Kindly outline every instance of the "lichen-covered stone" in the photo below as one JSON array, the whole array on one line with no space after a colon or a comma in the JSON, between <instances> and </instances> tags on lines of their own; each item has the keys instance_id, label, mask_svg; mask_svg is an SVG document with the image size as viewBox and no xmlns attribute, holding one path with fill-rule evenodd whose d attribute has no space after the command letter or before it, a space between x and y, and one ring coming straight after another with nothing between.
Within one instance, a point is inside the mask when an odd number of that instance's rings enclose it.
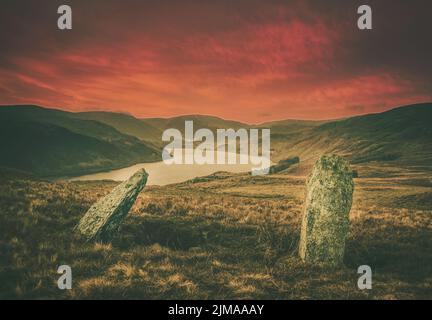
<instances>
[{"instance_id":1,"label":"lichen-covered stone","mask_svg":"<svg viewBox=\"0 0 432 320\"><path fill-rule=\"evenodd\" d=\"M106 241L110 239L114 233L118 231L120 224L127 215L130 209L136 200L137 197L144 187L147 181L148 175L144 169L142 169L137 172L128 180L115 187L109 194L95 203L86 213L82 218L76 227L76 231L83 235L88 240L99 240Z\"/></svg>"},{"instance_id":2,"label":"lichen-covered stone","mask_svg":"<svg viewBox=\"0 0 432 320\"><path fill-rule=\"evenodd\" d=\"M340 157L335 155L323 155L316 163L311 174L308 179L306 187L306 196L301 231L299 253L302 260L309 263L336 266L342 263L345 249L345 242L349 227L349 214L351 207L354 188L353 178L353 174L347 161Z\"/></svg>"}]
</instances>

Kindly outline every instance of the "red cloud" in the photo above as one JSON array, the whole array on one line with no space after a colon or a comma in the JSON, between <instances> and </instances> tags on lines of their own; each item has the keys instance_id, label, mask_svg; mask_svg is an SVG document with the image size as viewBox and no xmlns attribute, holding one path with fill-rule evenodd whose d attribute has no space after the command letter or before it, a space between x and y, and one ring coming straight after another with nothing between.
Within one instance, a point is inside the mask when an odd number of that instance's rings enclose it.
<instances>
[{"instance_id":1,"label":"red cloud","mask_svg":"<svg viewBox=\"0 0 432 320\"><path fill-rule=\"evenodd\" d=\"M0 59L8 62L0 65L0 104L31 103L80 111L98 109L128 112L138 117L157 116L170 116L195 113L210 114L251 122L287 118L304 118L317 119L343 117L358 112L371 112L396 105L431 99L431 84L415 72L404 73L399 64L382 63L362 61L364 46L376 40L373 33L367 38L348 28L345 20L339 23L329 14L318 12L300 2L295 2L296 8L285 6L262 6L255 3L250 15L232 14L221 4L204 5L192 13L185 9L175 16L163 9L156 20L156 12L141 21L136 20L137 14L123 8L118 22L115 17L102 27L100 22L82 18L79 25L84 27L64 36L65 40L57 40L57 34L40 38L40 44L28 40L32 46L41 45L38 49L30 47L28 55L24 49L14 55L0 54ZM116 12L114 4L110 2L111 13Z\"/></svg>"}]
</instances>

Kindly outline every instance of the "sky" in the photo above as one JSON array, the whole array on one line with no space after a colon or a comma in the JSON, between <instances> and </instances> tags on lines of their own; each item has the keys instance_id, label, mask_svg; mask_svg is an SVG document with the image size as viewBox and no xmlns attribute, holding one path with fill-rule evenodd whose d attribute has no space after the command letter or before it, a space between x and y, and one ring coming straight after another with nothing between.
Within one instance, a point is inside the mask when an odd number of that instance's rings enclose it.
<instances>
[{"instance_id":1,"label":"sky","mask_svg":"<svg viewBox=\"0 0 432 320\"><path fill-rule=\"evenodd\" d=\"M432 52L431 27L432 1L428 0L283 0L199 0L195 1L141 0L62 0L2 0L0 7L0 105L33 104L72 111L102 110L127 113L139 118L150 117L168 117L187 114L204 114L251 123L285 119L332 119L387 110L397 106L432 100ZM57 28L57 7L62 4L70 5L73 12L73 30L62 31ZM364 3L370 5L373 13L373 30L359 30L357 26L357 8Z\"/></svg>"}]
</instances>

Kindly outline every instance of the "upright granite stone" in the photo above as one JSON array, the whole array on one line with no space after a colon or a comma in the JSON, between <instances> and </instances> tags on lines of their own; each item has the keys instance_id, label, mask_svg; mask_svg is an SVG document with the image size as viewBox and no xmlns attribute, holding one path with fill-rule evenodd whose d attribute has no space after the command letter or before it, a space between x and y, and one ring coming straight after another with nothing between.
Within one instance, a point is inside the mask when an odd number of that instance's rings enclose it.
<instances>
[{"instance_id":1,"label":"upright granite stone","mask_svg":"<svg viewBox=\"0 0 432 320\"><path fill-rule=\"evenodd\" d=\"M137 197L144 187L147 181L148 175L144 169L141 169L134 174L130 179L122 183L116 187L106 196L95 203L85 214L76 227L76 230L84 236L88 240L100 240L105 241L110 239L114 233L118 231L120 224L127 215L130 209L136 200Z\"/></svg>"},{"instance_id":2,"label":"upright granite stone","mask_svg":"<svg viewBox=\"0 0 432 320\"><path fill-rule=\"evenodd\" d=\"M304 213L302 222L299 252L301 259L305 262L332 266L336 266L342 263L345 249L345 242L349 227L349 213L351 208L354 186L353 179L353 175L348 162L339 156L333 155L324 155L317 161L307 182L306 196L304 208Z\"/></svg>"}]
</instances>

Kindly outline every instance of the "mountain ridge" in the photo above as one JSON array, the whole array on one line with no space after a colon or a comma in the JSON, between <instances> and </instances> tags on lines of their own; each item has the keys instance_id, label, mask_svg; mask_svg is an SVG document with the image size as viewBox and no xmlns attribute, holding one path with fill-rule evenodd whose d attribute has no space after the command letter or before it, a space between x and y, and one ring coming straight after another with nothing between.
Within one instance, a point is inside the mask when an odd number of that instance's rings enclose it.
<instances>
[{"instance_id":1,"label":"mountain ridge","mask_svg":"<svg viewBox=\"0 0 432 320\"><path fill-rule=\"evenodd\" d=\"M160 161L160 152L165 143L161 140L162 132L168 128L176 128L183 132L185 120L194 120L194 129L207 128L211 130L232 128L236 130L240 128L271 128L272 161L277 161L288 157L299 156L301 165L308 167L323 153L337 153L347 157L354 165L369 162L397 163L405 166L424 165L432 162L432 130L429 125L432 121L432 103L423 103L399 107L383 112L357 116L335 120L279 120L257 125L252 125L208 115L186 115L169 118L151 118L139 119L127 114L101 111L79 112L71 112L31 105L0 106L0 115L1 131L0 150L8 150L8 157L1 157L0 166L8 166L21 170L27 169L34 173L55 175L88 172L130 165L139 162ZM60 141L48 136L48 131L69 141L69 147ZM24 166L22 159L31 158L28 152L21 151L17 146L33 151L33 162L29 160ZM35 165L38 161L54 167L43 169L42 164ZM30 146L25 139L36 140L41 139ZM52 155L55 154L61 165L57 165ZM12 147L10 142L15 140L16 147ZM54 146L50 149L45 145L50 143ZM44 150L46 159L38 150ZM13 135L17 130L23 132Z\"/></svg>"},{"instance_id":2,"label":"mountain ridge","mask_svg":"<svg viewBox=\"0 0 432 320\"><path fill-rule=\"evenodd\" d=\"M0 165L29 172L42 176L61 176L79 174L131 165L137 162L150 162L160 160L160 151L135 137L123 134L115 129L100 122L91 120L85 120L74 118L71 113L60 110L47 109L37 106L27 106L0 107L0 148L3 154L0 160Z\"/></svg>"}]
</instances>

